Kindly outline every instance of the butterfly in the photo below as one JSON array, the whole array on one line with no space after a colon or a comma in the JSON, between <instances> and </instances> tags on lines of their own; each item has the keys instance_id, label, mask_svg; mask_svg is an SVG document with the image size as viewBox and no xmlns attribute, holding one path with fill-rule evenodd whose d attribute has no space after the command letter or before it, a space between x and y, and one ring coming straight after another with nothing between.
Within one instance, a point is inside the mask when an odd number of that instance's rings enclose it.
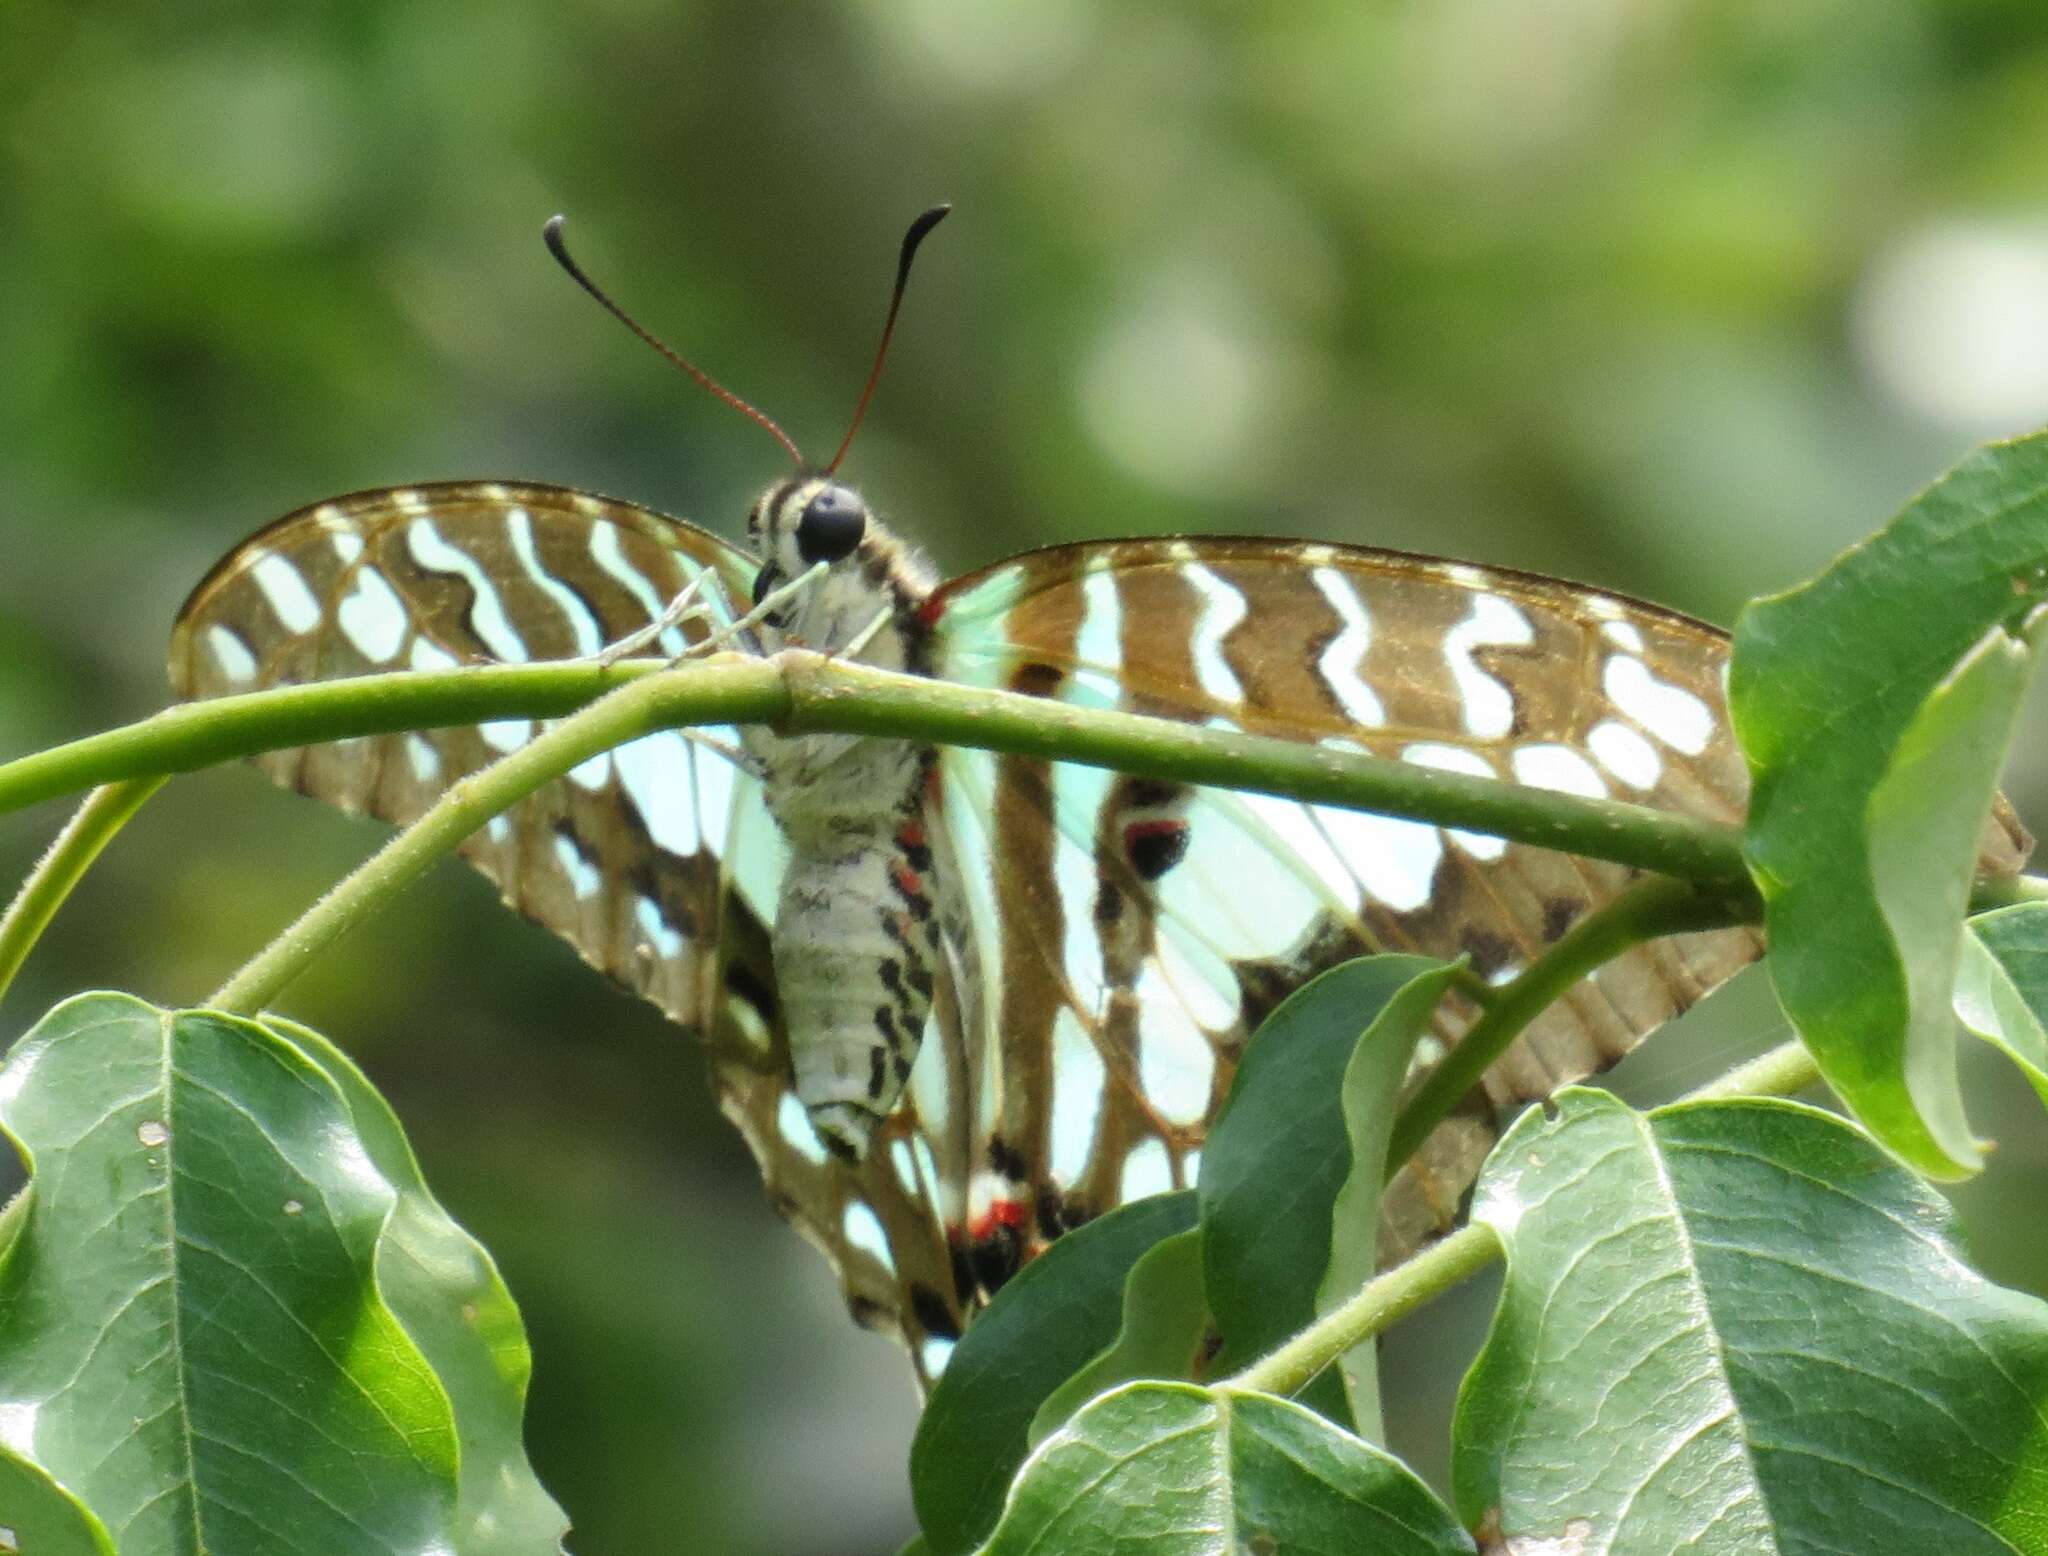
<instances>
[{"instance_id":1,"label":"butterfly","mask_svg":"<svg viewBox=\"0 0 2048 1556\"><path fill-rule=\"evenodd\" d=\"M928 1382L973 1314L1050 1239L1119 1203L1195 1183L1203 1140L1251 1031L1287 993L1340 960L1383 949L1467 958L1480 978L1504 982L1635 877L1628 868L1424 823L967 748L729 727L655 733L591 759L496 818L462 849L516 907L705 1041L721 1106L747 1139L774 1204L833 1259L856 1320L900 1334ZM365 491L290 513L234 548L193 592L174 627L169 668L180 697L199 698L374 672L587 657L626 640L673 658L713 644L770 653L790 642L939 680L1267 735L1737 823L1748 783L1722 704L1726 635L1672 611L1551 578L1359 546L1251 538L1150 538L1056 545L943 582L836 473L852 430L831 463L772 483L750 509L745 547L635 504L551 485L470 480ZM1388 1189L1380 1236L1390 1257L1451 1223L1503 1109L1600 1069L1761 952L1756 933L1738 927L1630 949L1542 1013ZM258 759L272 778L335 804L404 824L454 783L533 738L533 721L505 719L278 751ZM1477 1005L1453 993L1417 1061L1433 1063L1476 1017ZM925 216L903 245L886 342Z\"/></svg>"}]
</instances>

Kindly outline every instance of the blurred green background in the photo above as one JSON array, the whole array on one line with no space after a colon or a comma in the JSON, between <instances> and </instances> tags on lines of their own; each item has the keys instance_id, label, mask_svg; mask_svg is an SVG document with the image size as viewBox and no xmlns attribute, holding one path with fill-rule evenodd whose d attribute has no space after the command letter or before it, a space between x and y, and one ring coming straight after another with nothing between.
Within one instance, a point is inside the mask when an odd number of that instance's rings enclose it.
<instances>
[{"instance_id":1,"label":"blurred green background","mask_svg":"<svg viewBox=\"0 0 2048 1556\"><path fill-rule=\"evenodd\" d=\"M867 362L902 224L936 198L958 207L926 251L890 374L848 473L952 571L1037 543L1151 530L1264 531L1426 549L1589 579L1717 618L1814 570L1975 441L2048 422L2048 13L2037 1L1454 0L1152 7L1037 0L761 4L646 0L107 5L11 0L0 30L0 755L24 752L158 707L164 635L185 589L240 535L291 507L352 488L443 477L526 476L622 494L732 532L781 456L600 315L546 260L539 223L564 209L584 261L650 323L822 451L836 438ZM401 1111L437 1189L502 1260L537 1350L530 1441L586 1555L687 1549L825 1556L891 1550L910 1528L903 1462L916 1404L899 1354L846 1323L822 1264L771 1216L685 1042L451 864L294 990L288 1007L355 1051ZM200 997L380 836L231 769L179 782L149 807L72 902L0 1015L0 1040L70 989L108 983L170 1001ZM1962 1201L1987 1268L2042 1289L2043 1129L2013 1076L1975 1061L1979 1126L2007 1143ZM1440 1464L1443 1411L1485 1295L1471 1292L1396 1338L1400 1445ZM1752 983L1659 1056L1696 1079L1715 1040L1770 1035L1768 994ZM58 807L0 820L0 879L15 880L61 819ZM2048 764L2035 717L2011 783L2023 815L2048 824Z\"/></svg>"}]
</instances>

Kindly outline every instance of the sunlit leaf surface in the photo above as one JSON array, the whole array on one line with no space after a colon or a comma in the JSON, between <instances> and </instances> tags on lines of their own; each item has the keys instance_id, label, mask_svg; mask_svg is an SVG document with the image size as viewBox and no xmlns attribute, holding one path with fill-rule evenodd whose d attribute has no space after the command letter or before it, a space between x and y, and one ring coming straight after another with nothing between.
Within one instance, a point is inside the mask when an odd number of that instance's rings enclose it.
<instances>
[{"instance_id":1,"label":"sunlit leaf surface","mask_svg":"<svg viewBox=\"0 0 2048 1556\"><path fill-rule=\"evenodd\" d=\"M523 1505L509 1486L457 1518L460 1455L495 1451L500 1479L516 1478L506 1443L477 1410L451 1410L451 1396L477 1394L478 1368L460 1357L465 1346L494 1351L503 1374L518 1339L469 1245L434 1227L401 1137L361 1077L330 1051L324 1064L258 1023L206 1012L169 1013L122 995L87 995L65 1003L13 1048L0 1072L0 1120L34 1175L0 1269L0 1428L8 1448L39 1465L104 1522L121 1550L143 1552L545 1552L560 1521L521 1530L501 1515ZM449 1336L456 1323L475 1326L466 1343ZM412 1172L401 1190L383 1169Z\"/></svg>"},{"instance_id":2,"label":"sunlit leaf surface","mask_svg":"<svg viewBox=\"0 0 2048 1556\"><path fill-rule=\"evenodd\" d=\"M1746 849L1765 902L1772 971L1782 1004L1834 1087L1883 1141L1927 1172L1955 1177L1978 1163L1957 1086L1950 1001L1961 913L1980 854L2010 869L2020 854L2000 826L1985 834L1999 765L2031 664L2033 620L2048 592L2048 434L1978 451L1919 497L1884 531L1845 554L1814 582L1750 606L1739 620L1728 688L1732 715L1755 779Z\"/></svg>"},{"instance_id":3,"label":"sunlit leaf surface","mask_svg":"<svg viewBox=\"0 0 2048 1556\"><path fill-rule=\"evenodd\" d=\"M2020 1069L2043 1101L2048 1104L2048 903L2026 903L1972 918L1963 943L1954 996L1955 1012L1968 1028L2000 1048Z\"/></svg>"},{"instance_id":4,"label":"sunlit leaf surface","mask_svg":"<svg viewBox=\"0 0 2048 1556\"><path fill-rule=\"evenodd\" d=\"M2048 1303L1989 1284L1963 1264L1946 1204L1849 1123L1790 1102L1695 1103L1638 1114L1601 1092L1566 1091L1551 1118L1532 1111L1503 1140L1482 1179L1473 1215L1498 1231L1507 1249L1507 1281L1493 1329L1460 1397L1454 1472L1459 1505L1468 1520L1493 1519L1510 1541L1576 1538L1584 1551L1721 1553L1914 1551L1958 1556L2048 1549Z\"/></svg>"},{"instance_id":5,"label":"sunlit leaf surface","mask_svg":"<svg viewBox=\"0 0 2048 1556\"><path fill-rule=\"evenodd\" d=\"M1058 1551L1064 1556L1117 1556L1140 1551L1168 1556L1468 1556L1476 1547L1448 1511L1404 1465L1300 1406L1268 1395L1167 1384L1131 1384L1091 1405L1032 1455L982 1556L1011 1556Z\"/></svg>"}]
</instances>

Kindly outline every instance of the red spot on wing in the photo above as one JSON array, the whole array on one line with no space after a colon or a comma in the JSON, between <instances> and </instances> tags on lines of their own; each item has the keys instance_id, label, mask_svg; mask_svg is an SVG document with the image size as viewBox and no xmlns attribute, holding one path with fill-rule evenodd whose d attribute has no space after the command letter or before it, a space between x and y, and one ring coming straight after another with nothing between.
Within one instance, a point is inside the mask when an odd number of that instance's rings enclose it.
<instances>
[{"instance_id":1,"label":"red spot on wing","mask_svg":"<svg viewBox=\"0 0 2048 1556\"><path fill-rule=\"evenodd\" d=\"M927 628L934 627L942 617L946 607L944 599L938 594L934 593L926 598L919 606L916 614L919 622Z\"/></svg>"},{"instance_id":2,"label":"red spot on wing","mask_svg":"<svg viewBox=\"0 0 2048 1556\"><path fill-rule=\"evenodd\" d=\"M893 878L898 889L906 896L922 896L923 888L921 877L906 864L899 862L893 868Z\"/></svg>"},{"instance_id":3,"label":"red spot on wing","mask_svg":"<svg viewBox=\"0 0 2048 1556\"><path fill-rule=\"evenodd\" d=\"M897 841L906 848L922 848L926 846L927 838L922 824L916 821L910 821L903 824L897 834Z\"/></svg>"},{"instance_id":4,"label":"red spot on wing","mask_svg":"<svg viewBox=\"0 0 2048 1556\"><path fill-rule=\"evenodd\" d=\"M1127 824L1123 833L1124 850L1137 872L1146 881L1155 881L1181 862L1187 852L1189 833L1187 821L1177 818L1140 820Z\"/></svg>"},{"instance_id":5,"label":"red spot on wing","mask_svg":"<svg viewBox=\"0 0 2048 1556\"><path fill-rule=\"evenodd\" d=\"M1027 1207L1021 1200L1001 1199L993 1202L982 1215L969 1224L967 1231L971 1241L979 1243L996 1237L1006 1231L1015 1231L1023 1227L1027 1220Z\"/></svg>"},{"instance_id":6,"label":"red spot on wing","mask_svg":"<svg viewBox=\"0 0 2048 1556\"><path fill-rule=\"evenodd\" d=\"M1125 826L1124 837L1127 848L1144 838L1176 835L1186 833L1187 822L1177 819L1158 819L1135 822Z\"/></svg>"}]
</instances>

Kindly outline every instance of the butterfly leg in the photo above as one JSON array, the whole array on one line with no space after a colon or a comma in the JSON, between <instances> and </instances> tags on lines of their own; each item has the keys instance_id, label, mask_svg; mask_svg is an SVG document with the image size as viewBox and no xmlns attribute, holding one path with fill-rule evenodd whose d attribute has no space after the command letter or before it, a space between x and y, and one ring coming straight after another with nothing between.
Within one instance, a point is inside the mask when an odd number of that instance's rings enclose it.
<instances>
[{"instance_id":1,"label":"butterfly leg","mask_svg":"<svg viewBox=\"0 0 2048 1556\"><path fill-rule=\"evenodd\" d=\"M855 659L875 636L895 618L896 610L894 605L883 609L858 633L841 648L833 652L835 657L843 657L850 660Z\"/></svg>"},{"instance_id":2,"label":"butterfly leg","mask_svg":"<svg viewBox=\"0 0 2048 1556\"><path fill-rule=\"evenodd\" d=\"M785 605L824 578L830 565L822 560L797 577L765 593L747 613L686 650L679 658L714 652L738 638L754 652L766 652L755 629L762 624L772 624L771 618Z\"/></svg>"},{"instance_id":3,"label":"butterfly leg","mask_svg":"<svg viewBox=\"0 0 2048 1556\"><path fill-rule=\"evenodd\" d=\"M686 620L709 620L712 614L710 607L698 599L707 579L715 579L715 575L708 570L701 572L671 599L661 616L603 648L593 657L600 666L608 667L634 655Z\"/></svg>"}]
</instances>

